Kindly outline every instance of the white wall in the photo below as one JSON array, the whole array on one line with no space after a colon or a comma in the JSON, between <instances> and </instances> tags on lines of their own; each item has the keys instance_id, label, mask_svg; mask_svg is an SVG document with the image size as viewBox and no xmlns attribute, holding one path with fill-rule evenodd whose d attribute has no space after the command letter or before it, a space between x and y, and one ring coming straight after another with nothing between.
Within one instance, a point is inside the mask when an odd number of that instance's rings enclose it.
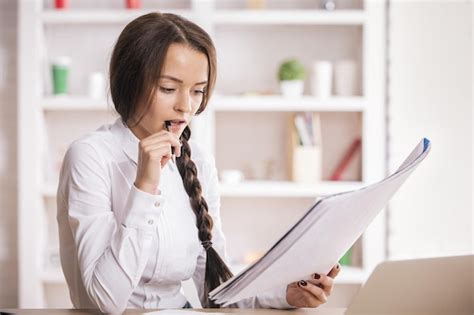
<instances>
[{"instance_id":1,"label":"white wall","mask_svg":"<svg viewBox=\"0 0 474 315\"><path fill-rule=\"evenodd\" d=\"M424 136L433 141L431 154L394 198L389 211L389 258L405 258L440 255L449 255L473 252L472 163L473 136L472 131L472 9L469 1L399 1L391 1L390 22L390 38L389 129L390 171L394 170L413 146Z\"/></svg>"},{"instance_id":2,"label":"white wall","mask_svg":"<svg viewBox=\"0 0 474 315\"><path fill-rule=\"evenodd\" d=\"M16 114L16 52L16 1L6 0L0 0L0 307L15 307L17 303L17 245L16 210L17 206L16 179L17 156L16 151Z\"/></svg>"}]
</instances>

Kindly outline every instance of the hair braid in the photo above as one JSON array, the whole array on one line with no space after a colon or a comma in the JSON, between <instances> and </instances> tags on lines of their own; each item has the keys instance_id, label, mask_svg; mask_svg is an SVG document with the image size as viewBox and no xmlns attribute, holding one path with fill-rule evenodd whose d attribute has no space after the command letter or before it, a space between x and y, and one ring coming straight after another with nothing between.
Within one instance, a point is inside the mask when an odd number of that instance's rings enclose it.
<instances>
[{"instance_id":1,"label":"hair braid","mask_svg":"<svg viewBox=\"0 0 474 315\"><path fill-rule=\"evenodd\" d=\"M216 304L208 298L208 294L215 288L232 277L233 275L225 263L212 246L212 232L213 222L212 218L208 212L208 206L206 201L202 195L202 188L197 175L197 169L195 164L191 158L191 150L188 141L192 133L188 125L181 135L182 148L181 146L181 155L177 160L177 165L181 176L183 180L184 187L189 197L191 206L197 218L196 224L198 229L198 235L201 242L206 251L206 267L205 274L204 295L205 301L203 306L210 308L219 308L220 306Z\"/></svg>"}]
</instances>

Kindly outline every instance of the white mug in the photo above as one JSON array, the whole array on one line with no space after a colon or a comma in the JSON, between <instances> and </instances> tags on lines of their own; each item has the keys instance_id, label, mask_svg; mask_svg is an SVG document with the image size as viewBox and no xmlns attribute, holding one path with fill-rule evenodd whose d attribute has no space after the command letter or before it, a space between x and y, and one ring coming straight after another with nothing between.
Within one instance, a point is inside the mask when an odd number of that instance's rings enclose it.
<instances>
[{"instance_id":1,"label":"white mug","mask_svg":"<svg viewBox=\"0 0 474 315\"><path fill-rule=\"evenodd\" d=\"M313 63L311 85L312 95L319 98L327 98L331 96L332 92L332 86L333 70L332 63L328 61L317 61Z\"/></svg>"}]
</instances>

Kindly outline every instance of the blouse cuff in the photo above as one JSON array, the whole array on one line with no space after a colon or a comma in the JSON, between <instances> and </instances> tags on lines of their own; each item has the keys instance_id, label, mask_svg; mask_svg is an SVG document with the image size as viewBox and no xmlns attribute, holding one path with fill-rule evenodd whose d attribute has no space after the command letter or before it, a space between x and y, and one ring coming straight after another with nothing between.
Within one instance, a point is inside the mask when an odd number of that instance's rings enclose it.
<instances>
[{"instance_id":1,"label":"blouse cuff","mask_svg":"<svg viewBox=\"0 0 474 315\"><path fill-rule=\"evenodd\" d=\"M258 303L263 307L267 308L286 309L292 309L297 308L287 303L287 299L286 301L287 287L286 285L284 286L280 286L276 288L257 295Z\"/></svg>"},{"instance_id":2,"label":"blouse cuff","mask_svg":"<svg viewBox=\"0 0 474 315\"><path fill-rule=\"evenodd\" d=\"M139 189L134 185L132 185L127 201L125 209L127 209L128 213L122 223L125 227L136 228L140 230L149 231L154 230L161 212L163 211L164 199L162 195L150 194Z\"/></svg>"}]
</instances>

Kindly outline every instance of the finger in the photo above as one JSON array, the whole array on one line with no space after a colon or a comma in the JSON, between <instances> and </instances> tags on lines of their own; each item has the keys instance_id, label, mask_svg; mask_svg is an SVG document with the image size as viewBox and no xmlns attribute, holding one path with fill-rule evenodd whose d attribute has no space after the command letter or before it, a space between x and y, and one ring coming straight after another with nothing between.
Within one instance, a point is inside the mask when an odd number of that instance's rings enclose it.
<instances>
[{"instance_id":1,"label":"finger","mask_svg":"<svg viewBox=\"0 0 474 315\"><path fill-rule=\"evenodd\" d=\"M181 155L182 143L180 139L177 140L179 140L179 144L181 144L176 148L176 152L175 152L177 157L180 157Z\"/></svg>"},{"instance_id":2,"label":"finger","mask_svg":"<svg viewBox=\"0 0 474 315\"><path fill-rule=\"evenodd\" d=\"M332 293L333 285L333 279L330 277L325 275L321 275L317 273L312 274L312 279L308 280L308 281L317 286L323 289L326 295L327 296L328 296Z\"/></svg>"},{"instance_id":3,"label":"finger","mask_svg":"<svg viewBox=\"0 0 474 315\"><path fill-rule=\"evenodd\" d=\"M321 304L326 302L327 300L326 293L325 295L324 290L317 286L309 282L302 280L298 282L299 287L305 290L313 295L320 303Z\"/></svg>"},{"instance_id":4,"label":"finger","mask_svg":"<svg viewBox=\"0 0 474 315\"><path fill-rule=\"evenodd\" d=\"M161 143L168 143L173 147L175 148L175 151L178 157L179 156L181 155L181 143L177 136L171 133L164 131L164 133L156 134L144 139L140 142L140 147L144 150L150 146L154 146Z\"/></svg>"},{"instance_id":5,"label":"finger","mask_svg":"<svg viewBox=\"0 0 474 315\"><path fill-rule=\"evenodd\" d=\"M301 307L309 307L314 308L319 306L323 304L320 300L315 297L311 292L307 291L302 288L298 288L298 302L299 300L299 304L294 306Z\"/></svg>"},{"instance_id":6,"label":"finger","mask_svg":"<svg viewBox=\"0 0 474 315\"><path fill-rule=\"evenodd\" d=\"M172 145L176 147L181 145L179 138L174 133L166 131L167 130L161 130L163 131L158 132L147 137L141 140L140 143L143 143L143 145L153 144L157 142L161 142L166 141L170 142Z\"/></svg>"},{"instance_id":7,"label":"finger","mask_svg":"<svg viewBox=\"0 0 474 315\"><path fill-rule=\"evenodd\" d=\"M165 157L161 160L160 165L161 163L161 167L164 167L171 158L169 157Z\"/></svg>"},{"instance_id":8,"label":"finger","mask_svg":"<svg viewBox=\"0 0 474 315\"><path fill-rule=\"evenodd\" d=\"M177 137L177 136L171 133L164 131L162 133L156 134L153 135L143 139L139 142L142 147L145 147L149 145L153 145L159 143L165 142L170 143L173 147L177 147L181 146L180 140Z\"/></svg>"},{"instance_id":9,"label":"finger","mask_svg":"<svg viewBox=\"0 0 474 315\"><path fill-rule=\"evenodd\" d=\"M143 154L148 158L152 160L160 161L162 163L162 167L172 156L171 145L168 143L164 143L163 142L153 145L149 145L145 148L143 150Z\"/></svg>"},{"instance_id":10,"label":"finger","mask_svg":"<svg viewBox=\"0 0 474 315\"><path fill-rule=\"evenodd\" d=\"M334 279L339 273L341 269L341 267L339 263L337 263L331 270L328 274L328 276Z\"/></svg>"}]
</instances>

